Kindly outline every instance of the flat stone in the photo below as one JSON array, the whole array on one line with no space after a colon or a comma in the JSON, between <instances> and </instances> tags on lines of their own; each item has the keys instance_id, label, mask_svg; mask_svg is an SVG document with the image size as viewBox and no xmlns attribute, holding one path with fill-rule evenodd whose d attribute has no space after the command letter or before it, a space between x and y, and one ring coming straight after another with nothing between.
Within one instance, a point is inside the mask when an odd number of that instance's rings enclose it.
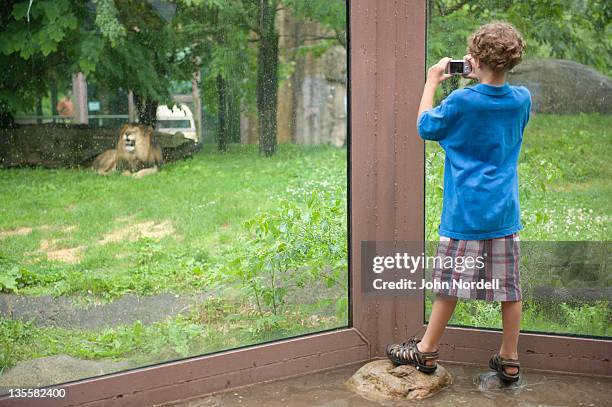
<instances>
[{"instance_id":1,"label":"flat stone","mask_svg":"<svg viewBox=\"0 0 612 407\"><path fill-rule=\"evenodd\" d=\"M433 374L424 374L411 365L394 365L390 360L376 360L361 367L346 383L349 388L363 397L373 401L388 401L417 400L430 397L449 385L453 383L453 377L440 363Z\"/></svg>"}]
</instances>

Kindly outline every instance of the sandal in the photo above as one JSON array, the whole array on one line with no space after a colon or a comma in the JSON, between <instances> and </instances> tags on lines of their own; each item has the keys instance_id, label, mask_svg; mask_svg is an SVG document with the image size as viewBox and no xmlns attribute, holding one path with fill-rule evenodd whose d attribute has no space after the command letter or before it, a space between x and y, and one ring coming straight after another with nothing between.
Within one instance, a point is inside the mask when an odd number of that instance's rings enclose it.
<instances>
[{"instance_id":1,"label":"sandal","mask_svg":"<svg viewBox=\"0 0 612 407\"><path fill-rule=\"evenodd\" d=\"M514 359L505 359L500 356L498 352L491 357L489 364L491 369L497 372L497 376L503 381L509 383L513 383L518 381L520 376L520 364L518 360ZM505 371L504 367L517 367L517 374L509 374Z\"/></svg>"},{"instance_id":2,"label":"sandal","mask_svg":"<svg viewBox=\"0 0 612 407\"><path fill-rule=\"evenodd\" d=\"M435 361L439 356L439 351L429 352L422 352L418 350L417 345L421 340L414 337L409 340L409 341L398 344L391 344L386 347L386 354L389 359L396 364L403 365L409 364L415 366L416 369L424 373L431 374L436 370L437 366ZM427 365L426 362L432 360L434 361L433 365Z\"/></svg>"}]
</instances>

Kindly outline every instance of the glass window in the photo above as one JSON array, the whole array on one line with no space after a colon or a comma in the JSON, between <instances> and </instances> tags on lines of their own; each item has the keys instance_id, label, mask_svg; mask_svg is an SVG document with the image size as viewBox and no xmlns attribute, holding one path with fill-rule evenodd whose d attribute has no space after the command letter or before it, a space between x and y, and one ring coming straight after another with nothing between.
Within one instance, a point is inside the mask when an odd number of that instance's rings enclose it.
<instances>
[{"instance_id":1,"label":"glass window","mask_svg":"<svg viewBox=\"0 0 612 407\"><path fill-rule=\"evenodd\" d=\"M611 83L610 23L609 11L601 1L531 2L496 1L452 2L429 0L427 63L429 67L445 55L460 60L465 55L468 38L480 25L495 20L508 21L521 32L527 46L522 61L507 76L508 84L527 87L532 97L530 120L525 130L519 160L519 191L523 229L520 233L521 245L521 281L524 295L522 328L526 331L611 337L611 285L609 269L612 189L609 156L612 152L610 95ZM436 243L439 238L438 228L442 207L445 151L437 142L426 142L426 239ZM461 300L451 322L456 325L492 328L501 328L500 303ZM438 103L456 89L475 85L472 81L457 76L444 82L436 97ZM428 292L427 316L432 300Z\"/></svg>"},{"instance_id":2,"label":"glass window","mask_svg":"<svg viewBox=\"0 0 612 407\"><path fill-rule=\"evenodd\" d=\"M287 1L280 8L278 0L217 2L195 1L24 1L8 1L0 12L0 270L0 390L49 385L348 325L347 147L347 78L346 5L344 1Z\"/></svg>"}]
</instances>

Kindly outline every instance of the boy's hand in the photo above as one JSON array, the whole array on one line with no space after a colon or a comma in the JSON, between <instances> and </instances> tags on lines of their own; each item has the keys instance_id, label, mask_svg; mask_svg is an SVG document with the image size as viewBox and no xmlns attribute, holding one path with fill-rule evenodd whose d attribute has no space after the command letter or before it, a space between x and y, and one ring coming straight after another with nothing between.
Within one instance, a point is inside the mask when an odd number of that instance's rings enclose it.
<instances>
[{"instance_id":1,"label":"boy's hand","mask_svg":"<svg viewBox=\"0 0 612 407\"><path fill-rule=\"evenodd\" d=\"M451 59L452 58L446 57L441 59L438 63L429 68L426 81L421 99L417 116L417 127L418 125L418 119L423 112L433 107L434 95L438 84L452 77L452 75L445 73L446 67Z\"/></svg>"},{"instance_id":2,"label":"boy's hand","mask_svg":"<svg viewBox=\"0 0 612 407\"><path fill-rule=\"evenodd\" d=\"M468 54L463 57L465 61L469 62L472 68L470 73L468 75L464 75L464 77L470 79L479 80L478 76L475 73L475 67L476 63L471 55L472 54Z\"/></svg>"},{"instance_id":3,"label":"boy's hand","mask_svg":"<svg viewBox=\"0 0 612 407\"><path fill-rule=\"evenodd\" d=\"M429 68L427 77L427 81L436 85L452 77L452 75L445 73L446 67L451 59L450 57L444 57L437 63Z\"/></svg>"}]
</instances>

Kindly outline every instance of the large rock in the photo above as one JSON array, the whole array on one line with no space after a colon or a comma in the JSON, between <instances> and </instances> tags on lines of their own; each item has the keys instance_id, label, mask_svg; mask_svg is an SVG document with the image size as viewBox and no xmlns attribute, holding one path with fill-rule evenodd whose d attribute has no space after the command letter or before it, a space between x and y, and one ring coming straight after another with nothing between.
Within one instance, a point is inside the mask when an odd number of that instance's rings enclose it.
<instances>
[{"instance_id":1,"label":"large rock","mask_svg":"<svg viewBox=\"0 0 612 407\"><path fill-rule=\"evenodd\" d=\"M424 399L433 395L454 381L451 375L440 363L434 374L429 375L418 371L413 366L407 365L395 366L390 360L376 360L363 366L346 382L347 386L363 397L376 402Z\"/></svg>"},{"instance_id":2,"label":"large rock","mask_svg":"<svg viewBox=\"0 0 612 407\"><path fill-rule=\"evenodd\" d=\"M46 125L23 125L13 129L0 129L0 167L13 167L36 166L51 168L88 166L98 154L115 147L119 134L119 129L103 128L96 128L84 125ZM161 147L164 162L170 162L191 156L200 149L200 145L178 133L174 135L163 134L154 132L154 141Z\"/></svg>"},{"instance_id":3,"label":"large rock","mask_svg":"<svg viewBox=\"0 0 612 407\"><path fill-rule=\"evenodd\" d=\"M569 60L546 59L548 60L525 60L510 72L508 80L510 84L527 86L532 95L532 110L536 112L549 113L572 114L586 112L612 113L612 82L610 78L585 65Z\"/></svg>"}]
</instances>

